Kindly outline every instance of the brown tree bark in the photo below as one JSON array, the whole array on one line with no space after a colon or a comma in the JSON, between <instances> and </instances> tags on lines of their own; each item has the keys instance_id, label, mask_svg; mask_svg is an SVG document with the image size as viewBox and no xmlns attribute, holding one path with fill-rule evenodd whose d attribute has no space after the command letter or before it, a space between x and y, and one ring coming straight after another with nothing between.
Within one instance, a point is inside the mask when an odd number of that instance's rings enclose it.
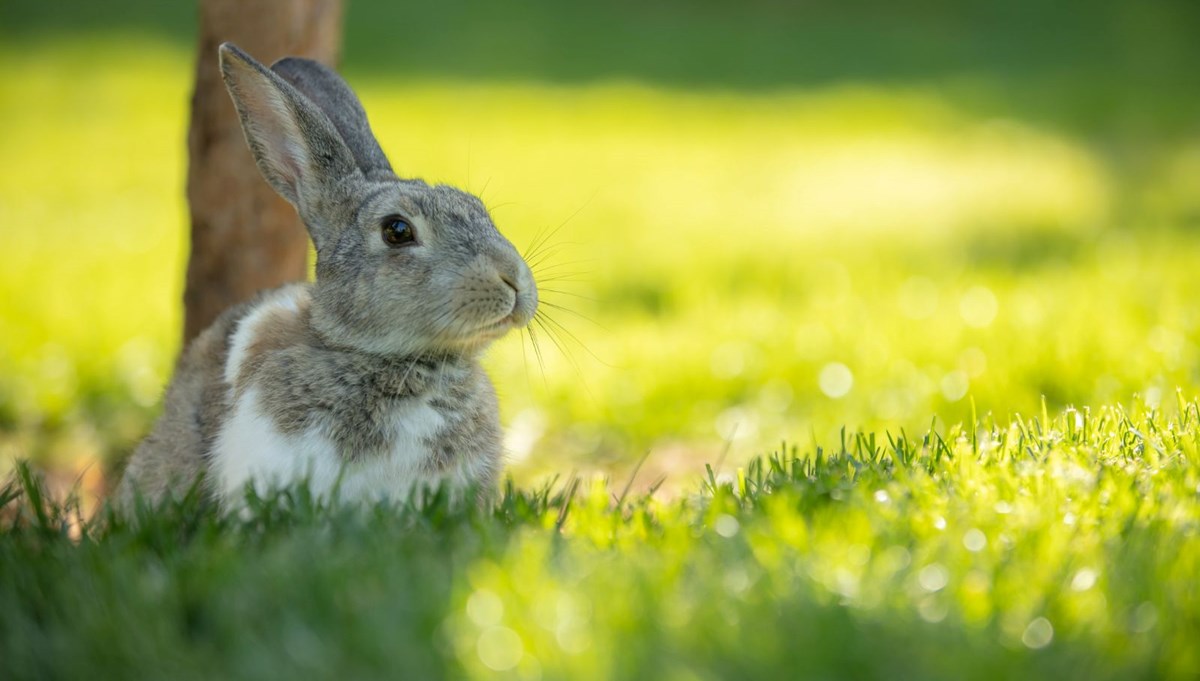
<instances>
[{"instance_id":1,"label":"brown tree bark","mask_svg":"<svg viewBox=\"0 0 1200 681\"><path fill-rule=\"evenodd\" d=\"M339 53L343 7L342 0L201 0L199 47L188 140L189 160L187 190L191 220L191 247L185 293L185 344L211 323L224 309L247 299L260 290L305 278L308 237L294 209L274 192L261 177L246 144L236 114L219 73L217 49L222 42L231 41L268 66L283 56L303 56L333 65Z\"/></svg>"}]
</instances>

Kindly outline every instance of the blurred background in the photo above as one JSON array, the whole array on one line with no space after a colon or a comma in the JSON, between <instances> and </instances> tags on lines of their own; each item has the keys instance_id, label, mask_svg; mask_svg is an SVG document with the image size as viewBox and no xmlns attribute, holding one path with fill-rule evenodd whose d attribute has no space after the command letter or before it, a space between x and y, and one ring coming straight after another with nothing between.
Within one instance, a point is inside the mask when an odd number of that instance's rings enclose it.
<instances>
[{"instance_id":1,"label":"blurred background","mask_svg":"<svg viewBox=\"0 0 1200 681\"><path fill-rule=\"evenodd\" d=\"M1187 0L821 2L669 0L566 4L552 0L393 2L349 0L345 22L342 70L359 92L397 172L481 192L501 229L521 248L550 233L548 258L537 264L553 324L500 342L487 358L501 395L512 474L520 483L575 471L626 476L647 455L640 481L688 486L707 461L732 466L781 444L837 446L842 428L918 432L938 424L1076 406L1142 402L1170 410L1179 388L1192 397L1200 375L1200 280L1200 5ZM69 481L100 491L153 421L179 345L187 239L185 135L193 73L197 13L192 3L0 0L0 438L0 472L29 457Z\"/></svg>"}]
</instances>

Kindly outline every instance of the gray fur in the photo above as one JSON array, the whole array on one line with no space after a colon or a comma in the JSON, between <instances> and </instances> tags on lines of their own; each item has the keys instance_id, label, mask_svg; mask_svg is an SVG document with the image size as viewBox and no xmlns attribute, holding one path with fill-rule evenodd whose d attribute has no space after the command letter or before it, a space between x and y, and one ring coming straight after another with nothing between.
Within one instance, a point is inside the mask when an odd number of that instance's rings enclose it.
<instances>
[{"instance_id":1,"label":"gray fur","mask_svg":"<svg viewBox=\"0 0 1200 681\"><path fill-rule=\"evenodd\" d=\"M472 471L479 484L493 484L502 464L496 393L477 360L485 347L511 329L528 323L537 309L537 289L527 265L495 227L479 199L456 188L396 178L374 139L358 98L335 73L308 60L284 59L270 71L229 43L220 49L222 70L255 159L267 181L296 206L317 248L316 282L298 287L297 308L272 309L264 296L227 312L184 351L166 396L163 416L133 456L117 497L128 502L137 492L152 500L180 493L207 470L214 441L239 396L254 387L265 412L280 433L299 435L315 431L327 437L347 466L387 451L396 434L388 419L408 400L421 400L440 414L444 424L425 443L432 454L420 465L432 478L449 470ZM381 223L398 214L412 223L418 243L395 249L381 238ZM257 313L253 342L247 344L232 384L227 382L226 365L240 324Z\"/></svg>"},{"instance_id":2,"label":"gray fur","mask_svg":"<svg viewBox=\"0 0 1200 681\"><path fill-rule=\"evenodd\" d=\"M150 433L139 445L132 456L115 494L119 507L131 508L138 494L151 503L171 492L178 496L187 490L204 474L206 467L205 454L210 448L220 424L227 416L229 401L223 378L229 338L237 322L257 301L250 301L226 311L188 346L177 361L173 379L166 393L164 412Z\"/></svg>"},{"instance_id":3,"label":"gray fur","mask_svg":"<svg viewBox=\"0 0 1200 681\"><path fill-rule=\"evenodd\" d=\"M366 114L359 100L342 78L329 68L313 60L291 57L287 57L276 62L270 68L309 99L328 117L355 158L360 169L368 178L387 179L393 176L392 168L370 128Z\"/></svg>"}]
</instances>

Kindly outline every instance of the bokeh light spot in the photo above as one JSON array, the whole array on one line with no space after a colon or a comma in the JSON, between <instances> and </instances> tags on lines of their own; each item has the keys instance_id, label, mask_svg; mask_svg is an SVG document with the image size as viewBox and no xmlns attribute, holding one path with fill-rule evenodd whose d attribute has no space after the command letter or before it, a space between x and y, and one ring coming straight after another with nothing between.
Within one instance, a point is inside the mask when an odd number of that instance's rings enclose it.
<instances>
[{"instance_id":1,"label":"bokeh light spot","mask_svg":"<svg viewBox=\"0 0 1200 681\"><path fill-rule=\"evenodd\" d=\"M481 632L477 644L477 652L482 663L487 667L495 671L504 671L514 668L520 661L524 653L522 640L516 632L509 628L496 626L488 628Z\"/></svg>"},{"instance_id":2,"label":"bokeh light spot","mask_svg":"<svg viewBox=\"0 0 1200 681\"><path fill-rule=\"evenodd\" d=\"M478 627L489 627L499 624L503 616L504 608L502 601L496 594L486 589L480 589L473 592L468 599L466 606L468 616Z\"/></svg>"},{"instance_id":3,"label":"bokeh light spot","mask_svg":"<svg viewBox=\"0 0 1200 681\"><path fill-rule=\"evenodd\" d=\"M1044 617L1038 617L1029 623L1022 634L1021 641L1027 647L1033 649L1040 649L1045 647L1050 644L1053 639L1054 633L1054 629L1050 621Z\"/></svg>"},{"instance_id":4,"label":"bokeh light spot","mask_svg":"<svg viewBox=\"0 0 1200 681\"><path fill-rule=\"evenodd\" d=\"M998 312L999 305L995 295L991 290L983 286L974 286L963 295L960 301L960 314L964 322L969 326L976 328L983 328L989 326L995 318Z\"/></svg>"},{"instance_id":5,"label":"bokeh light spot","mask_svg":"<svg viewBox=\"0 0 1200 681\"><path fill-rule=\"evenodd\" d=\"M821 370L818 379L820 389L827 396L834 399L840 399L849 393L853 385L853 375L851 371L846 365L839 362L833 362L825 365Z\"/></svg>"}]
</instances>

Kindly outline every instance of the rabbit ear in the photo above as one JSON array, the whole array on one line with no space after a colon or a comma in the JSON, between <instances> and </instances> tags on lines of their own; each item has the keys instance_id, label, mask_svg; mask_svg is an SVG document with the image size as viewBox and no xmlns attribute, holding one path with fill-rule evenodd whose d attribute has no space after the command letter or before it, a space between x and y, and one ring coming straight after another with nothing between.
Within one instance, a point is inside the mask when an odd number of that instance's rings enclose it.
<instances>
[{"instance_id":1,"label":"rabbit ear","mask_svg":"<svg viewBox=\"0 0 1200 681\"><path fill-rule=\"evenodd\" d=\"M238 112L246 139L262 174L277 192L297 207L316 243L320 246L322 216L308 214L309 208L319 206L327 187L339 179L360 172L353 155L332 123L314 104L292 86L231 43L223 43L219 50L222 75Z\"/></svg>"},{"instance_id":2,"label":"rabbit ear","mask_svg":"<svg viewBox=\"0 0 1200 681\"><path fill-rule=\"evenodd\" d=\"M365 111L360 101L348 84L333 70L318 62L304 58L288 57L275 62L270 68L316 104L331 121L354 156L359 167L368 177L375 173L382 173L389 177L393 175L391 166L370 128Z\"/></svg>"}]
</instances>

